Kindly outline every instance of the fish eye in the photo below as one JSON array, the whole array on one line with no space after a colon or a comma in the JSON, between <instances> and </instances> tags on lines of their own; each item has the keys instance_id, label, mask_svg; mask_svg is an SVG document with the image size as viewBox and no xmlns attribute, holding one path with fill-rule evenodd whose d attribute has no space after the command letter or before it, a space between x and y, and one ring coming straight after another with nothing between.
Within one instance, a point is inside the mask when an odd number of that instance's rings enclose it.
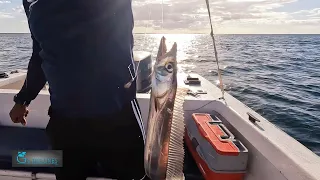
<instances>
[{"instance_id":1,"label":"fish eye","mask_svg":"<svg viewBox=\"0 0 320 180\"><path fill-rule=\"evenodd\" d=\"M172 72L173 70L173 65L170 63L169 63L165 65L165 67L168 72Z\"/></svg>"}]
</instances>

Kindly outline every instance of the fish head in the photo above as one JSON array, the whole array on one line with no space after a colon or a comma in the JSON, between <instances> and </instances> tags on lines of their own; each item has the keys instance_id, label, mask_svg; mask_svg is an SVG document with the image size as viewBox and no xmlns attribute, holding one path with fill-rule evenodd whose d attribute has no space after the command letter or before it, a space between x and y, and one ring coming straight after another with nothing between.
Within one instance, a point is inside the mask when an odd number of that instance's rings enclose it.
<instances>
[{"instance_id":1,"label":"fish head","mask_svg":"<svg viewBox=\"0 0 320 180\"><path fill-rule=\"evenodd\" d=\"M177 87L177 69L178 71L177 64L177 45L178 44L174 43L171 49L167 53L167 49L165 41L166 39L162 36L161 40L156 61L154 65L154 69L152 83L152 92L156 99L166 99L170 93L169 92L175 91Z\"/></svg>"}]
</instances>

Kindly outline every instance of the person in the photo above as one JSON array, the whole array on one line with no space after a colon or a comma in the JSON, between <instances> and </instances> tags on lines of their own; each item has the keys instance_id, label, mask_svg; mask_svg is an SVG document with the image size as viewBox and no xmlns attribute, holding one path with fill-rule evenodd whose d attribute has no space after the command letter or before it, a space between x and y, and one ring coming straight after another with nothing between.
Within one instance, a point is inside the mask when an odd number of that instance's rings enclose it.
<instances>
[{"instance_id":1,"label":"person","mask_svg":"<svg viewBox=\"0 0 320 180\"><path fill-rule=\"evenodd\" d=\"M100 167L104 176L119 179L142 179L145 175L143 159L145 137L143 124L139 107L136 97L135 72L133 57L133 17L131 0L116 0L112 1L104 0L57 0L53 1L39 0L23 0L23 4L27 18L33 44L33 51L29 62L27 75L23 86L14 99L15 104L9 114L14 123L27 124L28 106L35 98L48 81L50 96L50 106L48 112L50 117L46 130L53 150L63 150L63 167L54 169L57 180L75 179L80 180L90 177L91 170L96 167Z\"/></svg>"}]
</instances>

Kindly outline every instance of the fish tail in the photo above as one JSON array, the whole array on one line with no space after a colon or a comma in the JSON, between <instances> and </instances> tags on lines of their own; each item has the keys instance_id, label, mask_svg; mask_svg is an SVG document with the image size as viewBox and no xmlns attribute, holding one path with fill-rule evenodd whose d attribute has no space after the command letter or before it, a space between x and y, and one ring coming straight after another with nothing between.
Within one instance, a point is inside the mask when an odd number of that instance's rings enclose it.
<instances>
[{"instance_id":1,"label":"fish tail","mask_svg":"<svg viewBox=\"0 0 320 180\"><path fill-rule=\"evenodd\" d=\"M168 161L167 166L166 179L169 180L183 180L184 178L183 170L184 158L184 151L183 140L185 129L184 112L183 107L184 99L188 91L188 89L184 88L178 88L176 94L173 111L173 116L171 125L171 129L169 143Z\"/></svg>"}]
</instances>

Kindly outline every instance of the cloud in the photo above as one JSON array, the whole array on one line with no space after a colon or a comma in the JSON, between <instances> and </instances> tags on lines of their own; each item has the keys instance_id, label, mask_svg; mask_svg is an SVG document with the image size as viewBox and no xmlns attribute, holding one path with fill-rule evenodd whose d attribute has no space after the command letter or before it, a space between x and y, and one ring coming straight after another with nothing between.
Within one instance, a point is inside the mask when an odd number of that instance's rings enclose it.
<instances>
[{"instance_id":1,"label":"cloud","mask_svg":"<svg viewBox=\"0 0 320 180\"><path fill-rule=\"evenodd\" d=\"M22 0L20 3L11 3L11 1L7 0L0 0L0 18L15 18L19 17L24 13L24 9L22 3L21 4Z\"/></svg>"},{"instance_id":2,"label":"cloud","mask_svg":"<svg viewBox=\"0 0 320 180\"><path fill-rule=\"evenodd\" d=\"M13 12L20 13L24 14L25 13L23 5L22 5L12 8Z\"/></svg>"},{"instance_id":3,"label":"cloud","mask_svg":"<svg viewBox=\"0 0 320 180\"><path fill-rule=\"evenodd\" d=\"M320 33L320 7L309 9L303 9L303 7L298 7L301 9L294 12L284 11L282 7L301 0L209 0L210 4L212 17L215 33L274 33L278 32L283 33L297 33L301 32L308 33ZM175 32L179 33L192 32L208 33L210 28L208 15L205 0L136 0L132 2L133 4L133 10L135 22L135 32L144 33L147 29L147 33L158 32ZM13 23L20 23L26 24L26 29L28 29L25 13L20 1L4 0L0 0L0 31L4 31L4 28L9 21Z\"/></svg>"},{"instance_id":4,"label":"cloud","mask_svg":"<svg viewBox=\"0 0 320 180\"><path fill-rule=\"evenodd\" d=\"M229 26L232 24L251 25L253 26L258 24L268 26L285 24L296 25L316 25L319 21L320 8L316 8L311 10L304 10L297 12L290 13L277 11L277 9L286 5L298 1L296 0L213 0L210 1L212 17L214 24L220 26ZM168 30L179 29L183 29L187 28L191 30L207 29L209 28L208 23L209 21L205 1L203 0L164 0L162 5L162 1L140 0L136 0L133 4L134 17L136 25L140 27L152 27L155 29L160 29L162 28ZM162 8L163 10L163 25L162 22Z\"/></svg>"},{"instance_id":5,"label":"cloud","mask_svg":"<svg viewBox=\"0 0 320 180\"><path fill-rule=\"evenodd\" d=\"M319 18L320 16L320 8L313 8L315 9L307 10L302 10L292 13L292 15L302 16L311 17L315 17Z\"/></svg>"},{"instance_id":6,"label":"cloud","mask_svg":"<svg viewBox=\"0 0 320 180\"><path fill-rule=\"evenodd\" d=\"M13 18L15 17L10 14L11 13L0 12L0 19L3 18Z\"/></svg>"},{"instance_id":7,"label":"cloud","mask_svg":"<svg viewBox=\"0 0 320 180\"><path fill-rule=\"evenodd\" d=\"M26 16L24 12L24 9L22 5L22 1L21 1L20 1L0 0L0 33L8 33L6 32L16 33L29 32L28 24L26 22Z\"/></svg>"}]
</instances>

